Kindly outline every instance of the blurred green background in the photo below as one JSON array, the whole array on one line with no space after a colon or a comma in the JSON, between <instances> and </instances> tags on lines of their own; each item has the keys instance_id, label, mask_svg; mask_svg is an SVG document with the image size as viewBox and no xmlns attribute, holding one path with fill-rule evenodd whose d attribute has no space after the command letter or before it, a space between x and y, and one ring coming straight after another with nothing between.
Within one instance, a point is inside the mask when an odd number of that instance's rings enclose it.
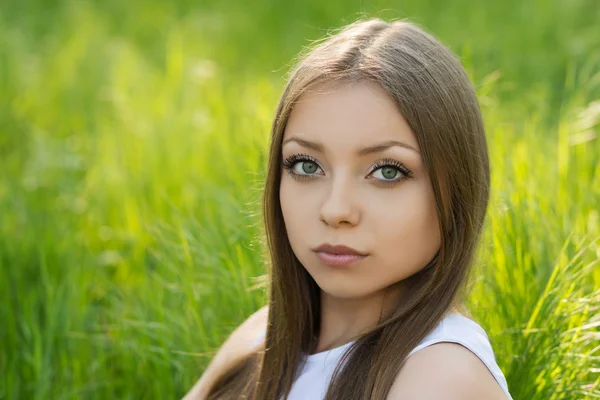
<instances>
[{"instance_id":1,"label":"blurred green background","mask_svg":"<svg viewBox=\"0 0 600 400\"><path fill-rule=\"evenodd\" d=\"M486 329L515 399L591 399L600 397L600 155L600 3L596 0L471 2L466 0L342 1L117 1L0 0L0 399L157 399L181 397L195 382L227 335L266 300L264 291L249 289L264 271L259 237L261 230L260 200L271 119L295 54L330 30L361 17L408 18L438 37L458 55L475 83L485 119L492 166L492 197L469 308Z\"/></svg>"}]
</instances>

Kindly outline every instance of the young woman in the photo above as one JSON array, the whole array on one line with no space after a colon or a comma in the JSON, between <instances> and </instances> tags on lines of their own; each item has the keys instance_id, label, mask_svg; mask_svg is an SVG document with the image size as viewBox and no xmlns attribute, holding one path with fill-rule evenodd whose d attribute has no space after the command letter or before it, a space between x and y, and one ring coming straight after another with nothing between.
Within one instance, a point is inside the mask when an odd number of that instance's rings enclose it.
<instances>
[{"instance_id":1,"label":"young woman","mask_svg":"<svg viewBox=\"0 0 600 400\"><path fill-rule=\"evenodd\" d=\"M464 310L467 280L486 213L490 183L487 147L480 110L471 82L457 58L439 41L410 22L374 19L357 21L336 32L304 54L292 72L279 103L274 120L263 203L267 244L270 252L268 305L254 314L230 336L186 399L338 399L398 399L427 400L511 399L503 373L499 368L486 333Z\"/></svg>"}]
</instances>

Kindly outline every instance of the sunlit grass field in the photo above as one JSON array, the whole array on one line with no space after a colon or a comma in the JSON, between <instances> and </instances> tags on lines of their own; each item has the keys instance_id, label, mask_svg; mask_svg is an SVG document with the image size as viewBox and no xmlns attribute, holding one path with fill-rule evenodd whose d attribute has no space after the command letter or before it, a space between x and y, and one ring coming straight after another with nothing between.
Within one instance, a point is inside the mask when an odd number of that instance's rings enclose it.
<instances>
[{"instance_id":1,"label":"sunlit grass field","mask_svg":"<svg viewBox=\"0 0 600 400\"><path fill-rule=\"evenodd\" d=\"M137 0L72 1L0 0L0 399L160 399L181 397L193 384L230 331L267 300L264 290L249 290L264 271L260 203L271 119L295 54L331 29L361 17L408 18L435 34L460 57L476 85L485 119L492 169L492 197L469 302L471 312L488 333L515 400L600 399L600 55L600 4L594 0L473 2L465 1L307 1L290 3L259 0L154 2Z\"/></svg>"}]
</instances>

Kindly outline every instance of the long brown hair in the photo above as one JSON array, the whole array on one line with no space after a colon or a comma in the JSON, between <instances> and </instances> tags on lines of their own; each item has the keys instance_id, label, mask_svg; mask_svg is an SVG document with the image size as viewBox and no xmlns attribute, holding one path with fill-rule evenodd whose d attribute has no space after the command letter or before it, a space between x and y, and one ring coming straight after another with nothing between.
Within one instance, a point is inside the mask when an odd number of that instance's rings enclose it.
<instances>
[{"instance_id":1,"label":"long brown hair","mask_svg":"<svg viewBox=\"0 0 600 400\"><path fill-rule=\"evenodd\" d=\"M365 334L359 336L346 352L335 370L325 399L384 399L410 351L435 327L452 307L463 307L469 275L484 221L489 197L489 162L482 118L474 89L461 63L451 51L435 38L413 23L399 20L388 22L378 19L356 21L332 33L303 52L291 72L278 106L272 127L268 167L263 197L264 237L270 258L267 267L269 299L268 323L264 346L236 362L211 388L209 399L240 399L272 400L287 396L292 387L297 370L318 339L320 319L320 294L318 286L295 256L288 239L280 205L279 188L282 170L282 137L294 105L303 93L320 83L341 83L364 80L375 82L385 89L415 134L434 192L441 236L440 250L424 268L406 280L406 288L396 309Z\"/></svg>"}]
</instances>

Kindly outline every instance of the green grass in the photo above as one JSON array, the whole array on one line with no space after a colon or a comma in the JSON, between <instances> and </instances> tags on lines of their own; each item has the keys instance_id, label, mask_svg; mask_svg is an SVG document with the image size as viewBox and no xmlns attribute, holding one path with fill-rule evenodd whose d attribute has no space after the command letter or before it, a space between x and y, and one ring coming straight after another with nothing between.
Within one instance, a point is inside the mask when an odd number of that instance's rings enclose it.
<instances>
[{"instance_id":1,"label":"green grass","mask_svg":"<svg viewBox=\"0 0 600 400\"><path fill-rule=\"evenodd\" d=\"M193 384L227 334L265 301L264 292L247 290L263 271L260 243L260 198L270 124L290 61L301 48L336 27L360 16L409 17L435 34L459 55L477 87L486 123L492 167L492 199L470 303L474 316L486 327L514 399L591 399L600 397L600 265L600 51L600 8L594 0L477 2L453 1L357 2L255 2L45 1L0 1L0 274L0 399L158 398L181 397Z\"/></svg>"}]
</instances>

